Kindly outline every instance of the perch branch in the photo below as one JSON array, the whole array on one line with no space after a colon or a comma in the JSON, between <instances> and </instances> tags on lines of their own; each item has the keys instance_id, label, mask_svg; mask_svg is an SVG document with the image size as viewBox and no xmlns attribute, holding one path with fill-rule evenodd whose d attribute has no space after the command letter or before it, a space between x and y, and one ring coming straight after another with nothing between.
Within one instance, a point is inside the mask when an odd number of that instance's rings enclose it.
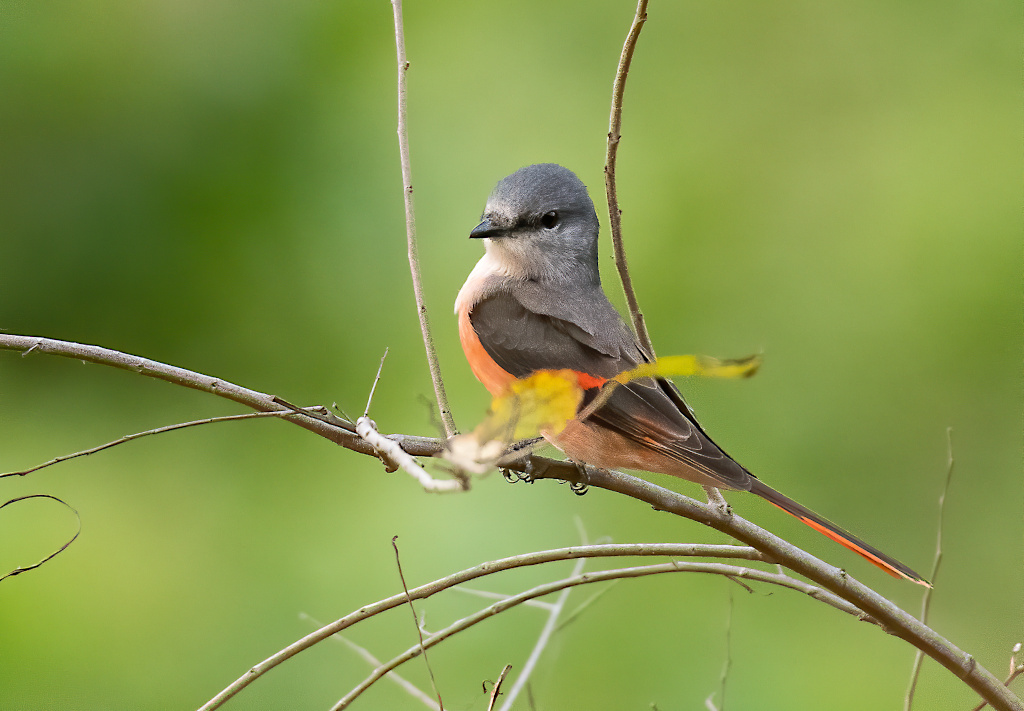
<instances>
[{"instance_id":1,"label":"perch branch","mask_svg":"<svg viewBox=\"0 0 1024 711\"><path fill-rule=\"evenodd\" d=\"M261 412L272 413L353 451L377 457L376 449L357 434L355 424L319 409L299 409L272 395L249 389L218 378L102 347L37 337L0 334L0 350L20 351L23 356L36 353L54 355L129 371L177 385L218 396ZM431 456L442 449L443 443L436 438L396 435L389 438L413 456Z\"/></svg>"},{"instance_id":2,"label":"perch branch","mask_svg":"<svg viewBox=\"0 0 1024 711\"><path fill-rule=\"evenodd\" d=\"M527 472L531 479L557 479L613 491L716 529L758 549L760 559L778 563L811 580L817 593L807 592L817 599L837 596L868 615L889 632L906 640L933 658L974 689L998 711L1024 711L1021 700L970 656L887 600L846 574L738 516L626 474L589 469L585 483L576 464L531 456L506 466L513 471ZM280 412L282 419L299 425L353 451L377 457L378 451L356 434L354 424L333 415L322 415L290 406L281 399L191 371L104 348L36 337L0 334L0 350L53 354L126 370L223 397L258 411ZM444 442L436 438L394 434L386 437L412 456L432 456L443 449Z\"/></svg>"},{"instance_id":3,"label":"perch branch","mask_svg":"<svg viewBox=\"0 0 1024 711\"><path fill-rule=\"evenodd\" d=\"M438 407L447 437L453 436L457 431L449 405L431 332L422 288L417 245L410 156L406 117L407 98L406 77L410 65L406 57L401 0L392 0L394 16L398 72L398 131L406 220L407 242L408 255L419 322Z\"/></svg>"}]
</instances>

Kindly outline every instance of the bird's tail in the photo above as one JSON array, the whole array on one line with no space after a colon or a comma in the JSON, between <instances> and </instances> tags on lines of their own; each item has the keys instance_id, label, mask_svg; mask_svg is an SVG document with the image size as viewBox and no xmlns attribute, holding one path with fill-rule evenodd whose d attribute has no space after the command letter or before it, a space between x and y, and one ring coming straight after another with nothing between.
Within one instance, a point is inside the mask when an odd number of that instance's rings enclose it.
<instances>
[{"instance_id":1,"label":"bird's tail","mask_svg":"<svg viewBox=\"0 0 1024 711\"><path fill-rule=\"evenodd\" d=\"M899 577L930 588L931 584L921 576L907 566L867 544L853 535L779 492L764 484L759 479L753 479L750 492L759 496L826 536L863 557L873 564L895 577Z\"/></svg>"}]
</instances>

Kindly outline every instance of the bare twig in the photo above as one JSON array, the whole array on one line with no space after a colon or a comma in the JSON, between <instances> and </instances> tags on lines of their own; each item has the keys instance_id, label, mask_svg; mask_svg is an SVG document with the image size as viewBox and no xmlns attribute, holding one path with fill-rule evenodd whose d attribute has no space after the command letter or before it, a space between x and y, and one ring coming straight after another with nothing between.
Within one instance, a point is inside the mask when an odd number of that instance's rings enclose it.
<instances>
[{"instance_id":1,"label":"bare twig","mask_svg":"<svg viewBox=\"0 0 1024 711\"><path fill-rule=\"evenodd\" d=\"M929 577L933 585L937 583L937 577L943 554L942 545L942 534L945 502L949 489L954 467L954 460L952 440L952 428L947 428L947 468L944 486L938 502L938 520L936 532L936 545L932 571ZM915 655L908 687L905 697L904 711L910 711L912 706L918 680L925 652L919 648ZM922 598L921 623L927 624L930 609L933 587L929 586L925 591Z\"/></svg>"},{"instance_id":2,"label":"bare twig","mask_svg":"<svg viewBox=\"0 0 1024 711\"><path fill-rule=\"evenodd\" d=\"M501 687L508 673L512 669L511 665L506 665L503 669L493 687L490 696L487 711L492 711L499 695Z\"/></svg>"},{"instance_id":3,"label":"bare twig","mask_svg":"<svg viewBox=\"0 0 1024 711\"><path fill-rule=\"evenodd\" d=\"M385 463L392 463L414 477L424 488L427 492L435 493L465 491L469 490L469 478L461 475L457 479L441 480L434 479L414 458L395 442L380 434L374 421L368 417L376 387L380 379L384 361L387 356L387 349L382 358L367 401L363 416L357 419L355 425L356 433L376 449Z\"/></svg>"},{"instance_id":4,"label":"bare twig","mask_svg":"<svg viewBox=\"0 0 1024 711\"><path fill-rule=\"evenodd\" d=\"M618 204L615 172L618 145L621 139L622 105L626 81L637 40L647 17L648 0L639 0L634 19L622 50L613 86L610 120L604 171L612 243L615 262L622 285L633 326L641 343L653 359L654 349L635 295L628 269L621 228L621 211Z\"/></svg>"},{"instance_id":5,"label":"bare twig","mask_svg":"<svg viewBox=\"0 0 1024 711\"><path fill-rule=\"evenodd\" d=\"M23 476L77 457L91 455L110 448L151 435L160 434L190 427L214 423L266 417L282 417L291 411L286 411L245 413L234 415L207 418L160 427L124 436L118 439L91 448L60 456L25 470L0 473L0 478L15 476ZM312 408L300 409L300 411L325 413L324 408Z\"/></svg>"},{"instance_id":6,"label":"bare twig","mask_svg":"<svg viewBox=\"0 0 1024 711\"><path fill-rule=\"evenodd\" d=\"M622 110L625 87L634 51L641 31L647 19L648 0L638 0L636 12L622 50L613 85L609 129L604 170L607 202L614 259L625 297L633 328L641 344L652 360L656 358L656 353L634 290L629 272L622 234L621 218L622 214L617 197L616 169L617 151L621 140ZM705 486L709 498L721 497L714 488Z\"/></svg>"},{"instance_id":7,"label":"bare twig","mask_svg":"<svg viewBox=\"0 0 1024 711\"><path fill-rule=\"evenodd\" d=\"M731 650L731 639L734 608L734 589L731 585L728 589L728 609L726 621L725 640L725 659L720 677L719 692L719 703L718 710L725 711L725 702L726 686L732 663Z\"/></svg>"},{"instance_id":8,"label":"bare twig","mask_svg":"<svg viewBox=\"0 0 1024 711\"><path fill-rule=\"evenodd\" d=\"M379 367L369 393L365 409L363 415L368 417L376 387L380 380L383 367L386 358L388 354L388 349L387 347L380 361Z\"/></svg>"},{"instance_id":9,"label":"bare twig","mask_svg":"<svg viewBox=\"0 0 1024 711\"><path fill-rule=\"evenodd\" d=\"M0 577L0 581L40 567L66 549L76 540L81 532L81 518L78 511L63 500L55 496L47 494L33 494L18 497L7 501L0 505L0 509L15 503L32 499L47 499L55 501L63 505L75 515L77 523L77 529L73 536L58 548L45 557L33 564L16 568Z\"/></svg>"},{"instance_id":10,"label":"bare twig","mask_svg":"<svg viewBox=\"0 0 1024 711\"><path fill-rule=\"evenodd\" d=\"M410 65L406 57L401 0L392 0L394 18L398 72L398 133L405 205L408 255L419 321L429 368L441 417L447 437L455 435L457 431L449 405L429 324L428 313L423 295L418 257L411 171L411 164L406 120L407 104L406 76Z\"/></svg>"},{"instance_id":11,"label":"bare twig","mask_svg":"<svg viewBox=\"0 0 1024 711\"><path fill-rule=\"evenodd\" d=\"M602 597L610 591L618 581L612 581L611 583L588 597L566 616L557 626L556 631L560 631L567 627L580 617L587 608L594 604Z\"/></svg>"},{"instance_id":12,"label":"bare twig","mask_svg":"<svg viewBox=\"0 0 1024 711\"><path fill-rule=\"evenodd\" d=\"M397 541L398 535L393 537L391 542L395 553L396 564L403 590L405 594L418 636L420 644L419 648L425 664L437 702L440 707L441 711L444 711L443 701L437 687L435 675L429 661L426 649L423 644L424 640L423 633L413 601L409 596L409 592L402 569L399 551Z\"/></svg>"}]
</instances>

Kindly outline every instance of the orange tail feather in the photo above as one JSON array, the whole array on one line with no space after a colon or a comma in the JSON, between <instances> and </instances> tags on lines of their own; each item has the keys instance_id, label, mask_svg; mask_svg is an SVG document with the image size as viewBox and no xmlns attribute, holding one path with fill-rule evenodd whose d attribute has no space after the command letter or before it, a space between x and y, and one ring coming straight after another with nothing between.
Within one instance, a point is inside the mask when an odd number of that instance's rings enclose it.
<instances>
[{"instance_id":1,"label":"orange tail feather","mask_svg":"<svg viewBox=\"0 0 1024 711\"><path fill-rule=\"evenodd\" d=\"M876 566L895 577L902 578L930 588L931 584L921 576L907 566L867 544L843 529L789 498L755 479L750 491L803 522L834 541L860 555Z\"/></svg>"}]
</instances>

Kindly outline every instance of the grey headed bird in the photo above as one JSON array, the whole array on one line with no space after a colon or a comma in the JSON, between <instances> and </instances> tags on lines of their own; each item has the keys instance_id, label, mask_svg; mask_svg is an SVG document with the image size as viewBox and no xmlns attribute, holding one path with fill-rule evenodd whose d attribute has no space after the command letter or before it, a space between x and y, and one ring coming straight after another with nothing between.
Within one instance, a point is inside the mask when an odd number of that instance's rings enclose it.
<instances>
[{"instance_id":1,"label":"grey headed bird","mask_svg":"<svg viewBox=\"0 0 1024 711\"><path fill-rule=\"evenodd\" d=\"M488 198L482 220L468 235L484 242L485 252L460 291L455 303L461 343L473 373L496 398L514 381L543 369L573 370L585 394L580 409L591 401L606 381L651 359L603 292L598 265L598 218L586 187L572 171L553 163L527 166L501 180ZM608 399L587 418L572 420L559 434L547 438L574 461L604 468L624 468L671 475L704 485L754 493L891 574L930 587L918 573L760 481L713 442L699 424L674 384L664 378L644 378L616 387Z\"/></svg>"}]
</instances>

